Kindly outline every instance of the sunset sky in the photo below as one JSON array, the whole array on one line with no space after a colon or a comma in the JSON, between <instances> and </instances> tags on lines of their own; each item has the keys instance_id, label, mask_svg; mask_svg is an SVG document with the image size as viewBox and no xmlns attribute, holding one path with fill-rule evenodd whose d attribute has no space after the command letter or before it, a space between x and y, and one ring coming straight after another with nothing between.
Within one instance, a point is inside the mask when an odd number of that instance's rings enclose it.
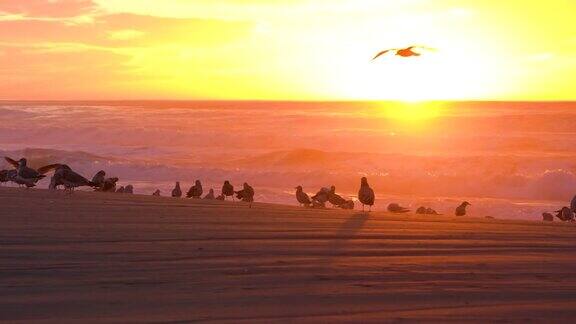
<instances>
[{"instance_id":1,"label":"sunset sky","mask_svg":"<svg viewBox=\"0 0 576 324\"><path fill-rule=\"evenodd\" d=\"M405 100L447 99L456 100L576 100L576 0L527 1L523 0L301 0L284 1L270 0L1 0L0 8L0 99L201 99L376 100L396 99ZM371 63L372 56L381 49L407 46L413 44L434 47L436 51L423 51L420 58L398 58L391 55Z\"/></svg>"}]
</instances>

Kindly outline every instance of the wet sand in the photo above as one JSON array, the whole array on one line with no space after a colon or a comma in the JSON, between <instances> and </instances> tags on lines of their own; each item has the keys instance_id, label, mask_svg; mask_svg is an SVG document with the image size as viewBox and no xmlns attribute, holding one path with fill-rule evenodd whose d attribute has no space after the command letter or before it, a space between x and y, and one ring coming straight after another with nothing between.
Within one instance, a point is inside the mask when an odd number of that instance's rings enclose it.
<instances>
[{"instance_id":1,"label":"wet sand","mask_svg":"<svg viewBox=\"0 0 576 324\"><path fill-rule=\"evenodd\" d=\"M316 210L276 205L256 204L250 209L242 203L198 201L140 196L78 192L71 196L51 191L0 188L0 320L30 322L173 322L202 320L255 323L294 321L310 322L453 321L571 321L576 315L576 226L571 224L495 220L446 216L393 215L377 212L367 214L356 211Z\"/></svg>"}]
</instances>

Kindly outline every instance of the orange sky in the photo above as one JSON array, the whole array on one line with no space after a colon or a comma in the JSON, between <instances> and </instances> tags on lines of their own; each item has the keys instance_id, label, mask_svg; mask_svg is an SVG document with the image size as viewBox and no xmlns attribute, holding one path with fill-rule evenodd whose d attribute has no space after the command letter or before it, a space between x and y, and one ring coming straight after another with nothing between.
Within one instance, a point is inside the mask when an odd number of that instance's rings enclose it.
<instances>
[{"instance_id":1,"label":"orange sky","mask_svg":"<svg viewBox=\"0 0 576 324\"><path fill-rule=\"evenodd\" d=\"M523 0L299 0L288 1L266 0L1 0L0 5L0 99L250 99L329 100L398 99L412 101L431 99L498 100L576 100L576 0L527 1ZM370 59L379 49L410 45L419 44L437 48L419 58L404 59L388 56L372 63Z\"/></svg>"}]
</instances>

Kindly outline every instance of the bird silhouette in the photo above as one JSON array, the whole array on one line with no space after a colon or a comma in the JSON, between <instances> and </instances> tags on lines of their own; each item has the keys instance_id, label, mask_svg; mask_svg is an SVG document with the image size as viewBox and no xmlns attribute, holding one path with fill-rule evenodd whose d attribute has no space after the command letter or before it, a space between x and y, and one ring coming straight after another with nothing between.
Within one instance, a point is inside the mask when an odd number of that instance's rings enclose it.
<instances>
[{"instance_id":1,"label":"bird silhouette","mask_svg":"<svg viewBox=\"0 0 576 324\"><path fill-rule=\"evenodd\" d=\"M410 212L410 209L403 207L396 203L392 203L388 205L387 210L392 213L405 213Z\"/></svg>"},{"instance_id":2,"label":"bird silhouette","mask_svg":"<svg viewBox=\"0 0 576 324\"><path fill-rule=\"evenodd\" d=\"M328 202L330 189L323 187L313 196L311 198L313 207L320 207L325 208L325 203Z\"/></svg>"},{"instance_id":3,"label":"bird silhouette","mask_svg":"<svg viewBox=\"0 0 576 324\"><path fill-rule=\"evenodd\" d=\"M223 185L221 191L221 192L224 197L225 198L231 196L233 200L234 198L234 187L232 186L228 180L226 180Z\"/></svg>"},{"instance_id":4,"label":"bird silhouette","mask_svg":"<svg viewBox=\"0 0 576 324\"><path fill-rule=\"evenodd\" d=\"M361 182L361 186L358 193L358 198L360 202L361 202L363 207L363 212L365 209L365 205L369 205L369 211L371 211L371 207L374 205L375 199L375 195L373 190L369 185L366 177L362 177Z\"/></svg>"},{"instance_id":5,"label":"bird silhouette","mask_svg":"<svg viewBox=\"0 0 576 324\"><path fill-rule=\"evenodd\" d=\"M106 192L116 192L116 184L119 180L119 178L115 177L111 177L113 178L106 178L101 188L96 190Z\"/></svg>"},{"instance_id":6,"label":"bird silhouette","mask_svg":"<svg viewBox=\"0 0 576 324\"><path fill-rule=\"evenodd\" d=\"M190 188L186 195L188 199L189 198L200 199L203 192L202 184L201 184L200 180L196 180L194 185Z\"/></svg>"},{"instance_id":7,"label":"bird silhouette","mask_svg":"<svg viewBox=\"0 0 576 324\"><path fill-rule=\"evenodd\" d=\"M158 188L152 195L154 196L158 196L157 197L161 196L161 192Z\"/></svg>"},{"instance_id":8,"label":"bird silhouette","mask_svg":"<svg viewBox=\"0 0 576 324\"><path fill-rule=\"evenodd\" d=\"M124 193L128 194L132 194L134 193L134 189L133 185L129 184L130 185L125 186L124 191Z\"/></svg>"},{"instance_id":9,"label":"bird silhouette","mask_svg":"<svg viewBox=\"0 0 576 324\"><path fill-rule=\"evenodd\" d=\"M347 203L347 200L342 197L335 192L335 186L331 186L330 190L328 194L328 200L333 206L338 207L339 207Z\"/></svg>"},{"instance_id":10,"label":"bird silhouette","mask_svg":"<svg viewBox=\"0 0 576 324\"><path fill-rule=\"evenodd\" d=\"M244 202L248 202L249 203L249 207L250 209L253 201L254 201L254 197L255 193L253 188L245 182L243 185L243 189L239 191L235 192L238 199Z\"/></svg>"},{"instance_id":11,"label":"bird silhouette","mask_svg":"<svg viewBox=\"0 0 576 324\"><path fill-rule=\"evenodd\" d=\"M100 170L93 176L92 181L92 182L97 190L102 188L106 179L105 176L106 176L106 172L104 170Z\"/></svg>"},{"instance_id":12,"label":"bird silhouette","mask_svg":"<svg viewBox=\"0 0 576 324\"><path fill-rule=\"evenodd\" d=\"M27 166L27 161L24 157L17 161L5 156L5 160L15 167L17 171L14 179L17 183L26 185L28 187L34 187L38 181L46 177L46 173L57 168L61 164L53 164L42 167L37 170Z\"/></svg>"},{"instance_id":13,"label":"bird silhouette","mask_svg":"<svg viewBox=\"0 0 576 324\"><path fill-rule=\"evenodd\" d=\"M49 189L55 189L61 185L71 194L75 188L84 186L95 187L95 184L76 172L71 169L68 165L64 164L57 166L50 182Z\"/></svg>"},{"instance_id":14,"label":"bird silhouette","mask_svg":"<svg viewBox=\"0 0 576 324\"><path fill-rule=\"evenodd\" d=\"M308 206L312 203L311 202L310 198L307 193L304 192L302 186L298 186L294 189L298 190L296 192L296 197L299 204L307 207Z\"/></svg>"},{"instance_id":15,"label":"bird silhouette","mask_svg":"<svg viewBox=\"0 0 576 324\"><path fill-rule=\"evenodd\" d=\"M215 198L214 190L212 189L210 189L208 194L204 196L204 198L202 199L209 200L215 200L216 196Z\"/></svg>"},{"instance_id":16,"label":"bird silhouette","mask_svg":"<svg viewBox=\"0 0 576 324\"><path fill-rule=\"evenodd\" d=\"M465 216L466 214L466 207L471 205L469 202L465 201L463 203L456 208L455 213L456 216Z\"/></svg>"},{"instance_id":17,"label":"bird silhouette","mask_svg":"<svg viewBox=\"0 0 576 324\"><path fill-rule=\"evenodd\" d=\"M420 53L414 50L418 48L428 50L434 50L434 49L426 47L420 46L409 46L411 47L404 48L400 48L388 49L381 51L375 55L371 60L375 60L380 57L390 52L395 52L395 55L398 56L406 58L411 57L417 57L423 55Z\"/></svg>"},{"instance_id":18,"label":"bird silhouette","mask_svg":"<svg viewBox=\"0 0 576 324\"><path fill-rule=\"evenodd\" d=\"M180 187L180 182L176 182L175 187L172 191L171 194L172 198L173 197L179 198L182 197L182 191Z\"/></svg>"},{"instance_id":19,"label":"bird silhouette","mask_svg":"<svg viewBox=\"0 0 576 324\"><path fill-rule=\"evenodd\" d=\"M9 181L8 176L9 170L0 170L0 185Z\"/></svg>"}]
</instances>

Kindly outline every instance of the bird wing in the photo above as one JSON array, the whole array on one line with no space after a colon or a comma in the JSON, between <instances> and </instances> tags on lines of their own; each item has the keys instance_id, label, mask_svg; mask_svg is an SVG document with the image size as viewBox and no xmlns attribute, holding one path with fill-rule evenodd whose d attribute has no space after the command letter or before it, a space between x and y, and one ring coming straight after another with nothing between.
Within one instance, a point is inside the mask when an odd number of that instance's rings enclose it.
<instances>
[{"instance_id":1,"label":"bird wing","mask_svg":"<svg viewBox=\"0 0 576 324\"><path fill-rule=\"evenodd\" d=\"M389 52L395 50L393 49L387 49L389 50L385 50L380 52L374 56L372 60L375 60L381 56Z\"/></svg>"},{"instance_id":2,"label":"bird wing","mask_svg":"<svg viewBox=\"0 0 576 324\"><path fill-rule=\"evenodd\" d=\"M414 45L416 46L412 46L409 48L413 49L418 48L418 49L422 49L432 51L437 51L437 49L435 48L424 46Z\"/></svg>"},{"instance_id":3,"label":"bird wing","mask_svg":"<svg viewBox=\"0 0 576 324\"><path fill-rule=\"evenodd\" d=\"M71 183L78 185L88 185L92 183L87 179L81 175L71 170L68 170L64 175L65 180L66 180Z\"/></svg>"},{"instance_id":4,"label":"bird wing","mask_svg":"<svg viewBox=\"0 0 576 324\"><path fill-rule=\"evenodd\" d=\"M37 169L38 173L41 174L45 174L51 171L56 169L57 168L63 166L60 164L50 164Z\"/></svg>"},{"instance_id":5,"label":"bird wing","mask_svg":"<svg viewBox=\"0 0 576 324\"><path fill-rule=\"evenodd\" d=\"M9 163L16 168L20 167L18 162L14 160L9 157L5 157L5 160Z\"/></svg>"}]
</instances>

